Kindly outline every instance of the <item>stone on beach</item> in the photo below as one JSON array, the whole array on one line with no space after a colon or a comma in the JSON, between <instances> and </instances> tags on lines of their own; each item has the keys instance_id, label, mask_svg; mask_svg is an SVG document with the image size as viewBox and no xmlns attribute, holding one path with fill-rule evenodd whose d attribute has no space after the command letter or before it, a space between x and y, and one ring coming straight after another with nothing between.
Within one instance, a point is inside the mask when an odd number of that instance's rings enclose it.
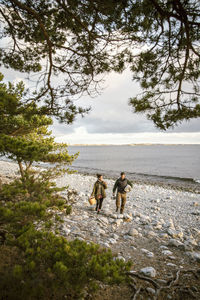
<instances>
[{"instance_id":1,"label":"stone on beach","mask_svg":"<svg viewBox=\"0 0 200 300\"><path fill-rule=\"evenodd\" d=\"M154 278L156 275L156 270L152 267L147 267L140 269L140 273L146 276Z\"/></svg>"},{"instance_id":2,"label":"stone on beach","mask_svg":"<svg viewBox=\"0 0 200 300\"><path fill-rule=\"evenodd\" d=\"M120 226L123 221L122 219L116 219L114 222L115 225L116 223L116 226Z\"/></svg>"},{"instance_id":3,"label":"stone on beach","mask_svg":"<svg viewBox=\"0 0 200 300\"><path fill-rule=\"evenodd\" d=\"M147 237L156 237L158 235L153 231L148 231L146 234Z\"/></svg>"},{"instance_id":4,"label":"stone on beach","mask_svg":"<svg viewBox=\"0 0 200 300\"><path fill-rule=\"evenodd\" d=\"M146 256L152 258L150 257L154 257L154 253L149 251L150 250L144 249L142 247L141 252L142 252L146 254Z\"/></svg>"},{"instance_id":5,"label":"stone on beach","mask_svg":"<svg viewBox=\"0 0 200 300\"><path fill-rule=\"evenodd\" d=\"M163 250L162 253L163 255L167 256L171 256L173 253L171 251L167 250Z\"/></svg>"},{"instance_id":6,"label":"stone on beach","mask_svg":"<svg viewBox=\"0 0 200 300\"><path fill-rule=\"evenodd\" d=\"M169 235L166 233L161 233L159 234L160 238L165 239L169 239Z\"/></svg>"},{"instance_id":7,"label":"stone on beach","mask_svg":"<svg viewBox=\"0 0 200 300\"><path fill-rule=\"evenodd\" d=\"M139 233L137 232L139 231L134 228L131 228L128 233L130 236L138 236Z\"/></svg>"},{"instance_id":8,"label":"stone on beach","mask_svg":"<svg viewBox=\"0 0 200 300\"><path fill-rule=\"evenodd\" d=\"M67 236L70 234L71 230L68 228L64 226L61 231L62 231L63 234Z\"/></svg>"},{"instance_id":9,"label":"stone on beach","mask_svg":"<svg viewBox=\"0 0 200 300\"><path fill-rule=\"evenodd\" d=\"M165 265L169 266L178 268L177 267L177 265L172 263L168 263Z\"/></svg>"},{"instance_id":10,"label":"stone on beach","mask_svg":"<svg viewBox=\"0 0 200 300\"><path fill-rule=\"evenodd\" d=\"M149 216L141 215L140 216L140 220L141 224L145 225L149 224L150 220L150 217Z\"/></svg>"},{"instance_id":11,"label":"stone on beach","mask_svg":"<svg viewBox=\"0 0 200 300\"><path fill-rule=\"evenodd\" d=\"M116 257L116 258L125 262L125 258L123 256L119 255Z\"/></svg>"},{"instance_id":12,"label":"stone on beach","mask_svg":"<svg viewBox=\"0 0 200 300\"><path fill-rule=\"evenodd\" d=\"M147 287L146 290L149 294L154 295L155 295L156 292L155 289L151 288L152 287Z\"/></svg>"},{"instance_id":13,"label":"stone on beach","mask_svg":"<svg viewBox=\"0 0 200 300\"><path fill-rule=\"evenodd\" d=\"M174 238L183 238L183 232L181 231L176 231L175 229L169 228L167 231L168 235L169 235Z\"/></svg>"},{"instance_id":14,"label":"stone on beach","mask_svg":"<svg viewBox=\"0 0 200 300\"><path fill-rule=\"evenodd\" d=\"M100 217L99 219L98 217L98 221L104 224L109 224L109 222L108 218L104 217Z\"/></svg>"},{"instance_id":15,"label":"stone on beach","mask_svg":"<svg viewBox=\"0 0 200 300\"><path fill-rule=\"evenodd\" d=\"M168 228L173 229L175 230L174 223L172 219L170 219L164 224L163 225L163 226Z\"/></svg>"},{"instance_id":16,"label":"stone on beach","mask_svg":"<svg viewBox=\"0 0 200 300\"><path fill-rule=\"evenodd\" d=\"M176 239L170 239L168 243L168 246L176 247L179 248L183 247L184 244L183 243Z\"/></svg>"},{"instance_id":17,"label":"stone on beach","mask_svg":"<svg viewBox=\"0 0 200 300\"><path fill-rule=\"evenodd\" d=\"M186 252L186 253L191 259L195 261L200 262L200 252Z\"/></svg>"}]
</instances>

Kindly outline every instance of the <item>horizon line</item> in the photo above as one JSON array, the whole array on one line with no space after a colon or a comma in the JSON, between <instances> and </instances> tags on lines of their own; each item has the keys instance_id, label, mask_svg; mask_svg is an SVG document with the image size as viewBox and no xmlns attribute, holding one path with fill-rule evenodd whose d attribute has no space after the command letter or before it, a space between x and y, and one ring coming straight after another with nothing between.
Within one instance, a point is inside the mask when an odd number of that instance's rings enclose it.
<instances>
[{"instance_id":1,"label":"horizon line","mask_svg":"<svg viewBox=\"0 0 200 300\"><path fill-rule=\"evenodd\" d=\"M140 146L145 145L143 146L154 145L171 145L169 146L174 145L172 146L181 145L200 145L200 143L133 143L117 144L104 144L106 143L98 144L88 144L90 143L83 144L79 143L71 144L69 142L68 146Z\"/></svg>"}]
</instances>

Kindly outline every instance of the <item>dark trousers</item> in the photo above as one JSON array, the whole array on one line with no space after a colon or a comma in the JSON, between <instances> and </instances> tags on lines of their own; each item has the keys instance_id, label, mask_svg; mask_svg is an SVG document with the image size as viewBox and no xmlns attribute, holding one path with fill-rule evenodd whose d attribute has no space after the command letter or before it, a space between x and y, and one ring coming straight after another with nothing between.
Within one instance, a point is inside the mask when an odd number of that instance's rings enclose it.
<instances>
[{"instance_id":1,"label":"dark trousers","mask_svg":"<svg viewBox=\"0 0 200 300\"><path fill-rule=\"evenodd\" d=\"M99 198L101 199L97 199L96 207L96 211L102 208L103 198Z\"/></svg>"}]
</instances>

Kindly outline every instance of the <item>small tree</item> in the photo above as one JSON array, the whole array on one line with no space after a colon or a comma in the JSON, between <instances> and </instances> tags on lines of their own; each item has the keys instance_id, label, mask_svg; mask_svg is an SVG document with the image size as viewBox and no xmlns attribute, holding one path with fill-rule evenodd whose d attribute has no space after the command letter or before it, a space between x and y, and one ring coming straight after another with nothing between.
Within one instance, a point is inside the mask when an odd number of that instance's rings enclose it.
<instances>
[{"instance_id":1,"label":"small tree","mask_svg":"<svg viewBox=\"0 0 200 300\"><path fill-rule=\"evenodd\" d=\"M38 108L34 102L28 104L23 102L24 86L22 82L21 82L15 86L10 83L8 85L1 83L0 86L0 154L18 163L22 181L25 183L26 177L31 174L31 168L34 162L41 162L54 164L54 167L46 172L41 173L49 176L55 174L57 174L61 171L66 170L65 165L70 165L77 156L79 154L69 155L67 149L67 144L61 143L56 143L51 135L51 131L48 131L48 125L52 125L52 119L43 114L43 108ZM3 77L1 74L0 80L2 81Z\"/></svg>"},{"instance_id":2,"label":"small tree","mask_svg":"<svg viewBox=\"0 0 200 300\"><path fill-rule=\"evenodd\" d=\"M63 171L65 165L70 165L77 155L69 155L67 151L67 144L57 144L48 129L48 125L52 124L52 119L43 115L43 108L38 108L34 103L28 104L23 102L24 85L20 82L17 86L0 84L0 154L18 163L21 176L20 180L16 180L10 184L3 185L0 190L0 299L80 299L85 289L91 294L98 286L99 281L109 284L125 283L128 279L126 273L130 270L131 262L124 262L118 259L114 260L111 252L94 244L76 240L69 242L63 237L58 236L59 231L57 226L61 220L51 209L61 209L66 208L66 213L69 214L69 209L66 205L66 199L53 192L57 190L49 178ZM54 164L53 168L40 172L38 178L31 169L33 163L41 161Z\"/></svg>"}]
</instances>

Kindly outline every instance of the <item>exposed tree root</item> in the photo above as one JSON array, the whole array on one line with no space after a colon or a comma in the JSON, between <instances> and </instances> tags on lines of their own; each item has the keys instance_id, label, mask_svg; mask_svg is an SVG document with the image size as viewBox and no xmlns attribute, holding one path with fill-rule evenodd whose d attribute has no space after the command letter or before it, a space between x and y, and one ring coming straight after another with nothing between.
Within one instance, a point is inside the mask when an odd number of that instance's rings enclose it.
<instances>
[{"instance_id":1,"label":"exposed tree root","mask_svg":"<svg viewBox=\"0 0 200 300\"><path fill-rule=\"evenodd\" d=\"M199 299L200 290L192 288L192 284L188 286L179 281L185 277L193 275L194 280L198 280L200 276L200 269L198 270L191 269L187 270L178 269L175 272L167 282L161 285L159 282L159 279L153 279L142 275L137 272L132 271L127 273L131 280L130 285L133 291L131 299L133 300L142 299L142 296L148 295L148 290L145 286L149 287L149 283L154 287L155 295L153 290L150 299L156 300L163 299L163 293L171 294L174 298L172 299L181 299L175 297L180 297L180 295L184 295L184 299ZM144 283L141 285L141 281Z\"/></svg>"}]
</instances>

